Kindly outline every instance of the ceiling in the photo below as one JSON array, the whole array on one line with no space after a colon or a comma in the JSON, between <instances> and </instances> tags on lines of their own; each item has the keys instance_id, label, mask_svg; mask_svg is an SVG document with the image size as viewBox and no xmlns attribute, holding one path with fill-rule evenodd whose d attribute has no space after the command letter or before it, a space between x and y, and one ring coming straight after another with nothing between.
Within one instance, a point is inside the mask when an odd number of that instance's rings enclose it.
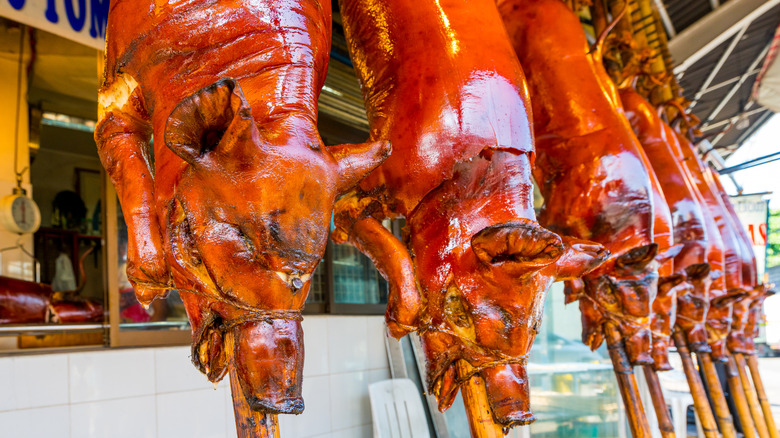
<instances>
[{"instance_id":1,"label":"ceiling","mask_svg":"<svg viewBox=\"0 0 780 438\"><path fill-rule=\"evenodd\" d=\"M717 153L713 164L717 167L723 167L723 161L740 146L770 118L773 113L755 102L752 97L754 84L780 22L780 0L653 0L659 11L668 41L668 46L674 67L674 72L686 98L692 102L690 109L702 122L701 131Z\"/></svg>"},{"instance_id":2,"label":"ceiling","mask_svg":"<svg viewBox=\"0 0 780 438\"><path fill-rule=\"evenodd\" d=\"M676 76L686 98L692 102L691 109L702 121L702 131L718 153L717 157L726 158L735 150L771 116L772 112L760 106L751 99L753 86L780 20L780 0L650 0L657 9L665 31ZM30 102L44 110L94 120L98 81L97 62L100 52L40 30L34 30L35 49L29 95ZM350 129L349 137L358 137L367 133L368 127L359 86L348 56L337 10L334 16L334 34L331 60L325 86L319 99L323 122L336 122L339 130ZM0 55L12 55L17 49L15 44L0 46ZM0 27L4 32L15 23L0 19ZM328 137L336 137L334 128Z\"/></svg>"}]
</instances>

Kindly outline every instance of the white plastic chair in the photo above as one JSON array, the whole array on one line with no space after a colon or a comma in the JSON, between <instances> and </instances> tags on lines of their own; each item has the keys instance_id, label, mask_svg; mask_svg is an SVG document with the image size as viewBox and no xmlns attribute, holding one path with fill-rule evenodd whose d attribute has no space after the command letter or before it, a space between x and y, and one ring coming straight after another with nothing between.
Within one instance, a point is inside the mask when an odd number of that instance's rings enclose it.
<instances>
[{"instance_id":1,"label":"white plastic chair","mask_svg":"<svg viewBox=\"0 0 780 438\"><path fill-rule=\"evenodd\" d=\"M419 391L413 382L408 379L391 379L369 384L369 391L373 422L374 438L429 438L429 431L424 409Z\"/></svg>"}]
</instances>

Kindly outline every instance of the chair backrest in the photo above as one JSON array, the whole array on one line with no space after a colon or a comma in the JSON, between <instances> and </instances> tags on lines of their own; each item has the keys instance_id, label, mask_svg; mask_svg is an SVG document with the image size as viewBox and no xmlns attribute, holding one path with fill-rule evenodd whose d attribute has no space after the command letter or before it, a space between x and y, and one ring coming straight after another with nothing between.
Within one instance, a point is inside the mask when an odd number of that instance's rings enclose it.
<instances>
[{"instance_id":1,"label":"chair backrest","mask_svg":"<svg viewBox=\"0 0 780 438\"><path fill-rule=\"evenodd\" d=\"M429 438L430 436L424 409L419 391L413 382L408 379L391 379L374 383L369 386L369 391L373 421L374 438Z\"/></svg>"}]
</instances>

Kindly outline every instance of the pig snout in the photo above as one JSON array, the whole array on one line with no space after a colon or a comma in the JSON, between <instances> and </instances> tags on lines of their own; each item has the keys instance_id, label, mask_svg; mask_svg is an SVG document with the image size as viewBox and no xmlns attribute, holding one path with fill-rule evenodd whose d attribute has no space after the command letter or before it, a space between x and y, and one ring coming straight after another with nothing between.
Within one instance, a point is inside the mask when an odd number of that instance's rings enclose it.
<instances>
[{"instance_id":1,"label":"pig snout","mask_svg":"<svg viewBox=\"0 0 780 438\"><path fill-rule=\"evenodd\" d=\"M234 327L235 344L233 353L239 382L244 396L253 410L271 413L292 414L301 414L305 408L301 392L304 356L303 341L303 334L300 322L296 320L274 319L275 320L245 322Z\"/></svg>"},{"instance_id":2,"label":"pig snout","mask_svg":"<svg viewBox=\"0 0 780 438\"><path fill-rule=\"evenodd\" d=\"M653 359L650 353L651 349L651 332L649 329L643 328L630 335L626 341L626 352L632 365L650 365L654 363Z\"/></svg>"},{"instance_id":3,"label":"pig snout","mask_svg":"<svg viewBox=\"0 0 780 438\"><path fill-rule=\"evenodd\" d=\"M505 427L510 427L529 424L537 419L530 410L530 400L529 383L525 367L519 364L508 364L484 369L480 373L485 382L489 403L493 412L495 422Z\"/></svg>"}]
</instances>

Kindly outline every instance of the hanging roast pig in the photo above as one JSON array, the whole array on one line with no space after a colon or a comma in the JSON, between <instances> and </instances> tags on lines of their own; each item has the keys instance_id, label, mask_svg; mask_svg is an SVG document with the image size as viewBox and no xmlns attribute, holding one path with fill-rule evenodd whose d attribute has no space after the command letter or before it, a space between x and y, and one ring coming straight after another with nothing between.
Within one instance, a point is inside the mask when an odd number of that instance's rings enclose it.
<instances>
[{"instance_id":1,"label":"hanging roast pig","mask_svg":"<svg viewBox=\"0 0 780 438\"><path fill-rule=\"evenodd\" d=\"M721 239L722 245L724 275L713 282L710 295L711 305L706 317L706 325L712 358L718 361L727 360L726 342L732 321L733 304L747 294L742 285L742 263L740 247L735 231L727 218L727 213L718 194L714 191L712 182L708 180L706 166L696 152L695 147L686 136L678 131L673 131L679 143L682 162L688 171L686 175L690 178L691 185L697 189L705 215L708 215Z\"/></svg>"},{"instance_id":2,"label":"hanging roast pig","mask_svg":"<svg viewBox=\"0 0 780 438\"><path fill-rule=\"evenodd\" d=\"M531 172L535 156L525 79L492 0L459 0L443 2L396 0L340 0L345 33L362 88L373 140L391 140L394 153L361 183L358 190L338 202L334 238L351 242L372 258L393 289L406 290L397 296L412 295L419 285L426 304L421 332L426 358L429 390L436 395L442 411L450 406L461 383L477 372L484 378L495 422L507 426L532 422L525 365L531 344L539 330L545 293L552 281L577 277L596 267L606 256L602 247L591 242L558 236L535 223ZM405 246L381 225L382 218L406 218ZM469 374L456 373L456 362L465 360L474 368ZM400 324L391 318L388 322L392 333Z\"/></svg>"},{"instance_id":3,"label":"hanging roast pig","mask_svg":"<svg viewBox=\"0 0 780 438\"><path fill-rule=\"evenodd\" d=\"M300 390L303 354L300 314L309 289L311 276L325 250L333 203L390 152L387 142L325 148L317 132L317 98L324 79L330 49L331 3L314 0L214 2L166 2L118 0L111 2L107 34L105 80L99 94L99 120L95 135L101 160L116 188L128 228L128 278L134 285L139 301L147 305L173 288L180 290L193 330L192 361L213 382L223 377L228 359L236 364L238 380L250 407L271 413L299 413L304 408ZM226 351L223 347L226 334L235 338L235 351Z\"/></svg>"},{"instance_id":4,"label":"hanging roast pig","mask_svg":"<svg viewBox=\"0 0 780 438\"><path fill-rule=\"evenodd\" d=\"M498 0L499 9L516 52L527 74L533 110L533 120L538 155L533 174L545 199L539 222L556 232L600 242L612 253L612 258L583 278L584 286L572 288L574 295L568 298L579 298L583 327L583 342L595 350L604 340L603 325L608 322L618 327L623 336L630 361L634 364L650 364L650 311L657 292L658 266L666 257L658 257L658 246L654 241L654 184L650 166L622 111L615 86L602 66L599 45L591 54L578 18L560 0Z\"/></svg>"}]
</instances>

